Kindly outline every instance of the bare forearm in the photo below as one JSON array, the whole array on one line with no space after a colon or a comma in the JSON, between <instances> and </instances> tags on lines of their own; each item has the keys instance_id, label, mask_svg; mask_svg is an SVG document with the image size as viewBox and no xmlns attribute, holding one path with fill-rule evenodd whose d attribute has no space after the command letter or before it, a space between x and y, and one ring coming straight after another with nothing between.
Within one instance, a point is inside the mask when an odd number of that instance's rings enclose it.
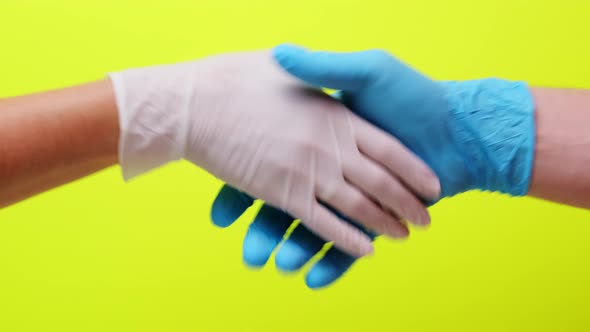
<instances>
[{"instance_id":1,"label":"bare forearm","mask_svg":"<svg viewBox=\"0 0 590 332\"><path fill-rule=\"evenodd\" d=\"M535 158L530 191L530 195L557 202L590 209L590 90L557 89L535 88L533 92L536 106L536 139Z\"/></svg>"},{"instance_id":2,"label":"bare forearm","mask_svg":"<svg viewBox=\"0 0 590 332\"><path fill-rule=\"evenodd\" d=\"M72 88L0 101L0 206L5 206L52 188L79 178L117 163L118 121L116 105L110 81L106 80Z\"/></svg>"}]
</instances>

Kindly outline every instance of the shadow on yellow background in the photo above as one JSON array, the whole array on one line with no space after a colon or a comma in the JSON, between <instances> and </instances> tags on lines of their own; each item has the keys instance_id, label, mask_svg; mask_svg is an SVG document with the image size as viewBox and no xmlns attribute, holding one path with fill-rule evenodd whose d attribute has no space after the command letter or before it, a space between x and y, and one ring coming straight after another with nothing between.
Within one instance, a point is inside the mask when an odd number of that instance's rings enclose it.
<instances>
[{"instance_id":1,"label":"shadow on yellow background","mask_svg":"<svg viewBox=\"0 0 590 332\"><path fill-rule=\"evenodd\" d=\"M589 331L588 309L590 294L590 213L530 199L512 199L486 194L467 194L432 207L433 224L428 231L415 230L409 240L402 242L378 241L376 257L359 262L347 276L328 289L314 292L305 288L302 274L283 276L271 264L262 271L251 271L241 263L241 242L253 210L234 227L223 231L211 225L208 210L221 183L191 165L179 163L154 172L125 186L115 168L0 211L0 331L371 331ZM386 49L438 79L463 79L493 76L526 80L535 85L590 88L590 2L581 0L541 1L401 1L303 0L299 1L175 0L158 1L138 0L1 0L0 5L0 96L6 97L103 78L107 72L135 66L182 61L228 51L267 48L288 41L314 48L334 50Z\"/></svg>"}]
</instances>

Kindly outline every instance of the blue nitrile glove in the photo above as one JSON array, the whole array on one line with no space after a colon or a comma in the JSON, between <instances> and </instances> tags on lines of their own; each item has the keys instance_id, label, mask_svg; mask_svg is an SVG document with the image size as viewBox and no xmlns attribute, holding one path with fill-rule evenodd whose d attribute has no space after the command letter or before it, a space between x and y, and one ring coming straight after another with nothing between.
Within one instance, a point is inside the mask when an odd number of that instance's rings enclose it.
<instances>
[{"instance_id":1,"label":"blue nitrile glove","mask_svg":"<svg viewBox=\"0 0 590 332\"><path fill-rule=\"evenodd\" d=\"M250 226L244 240L243 247L243 261L251 267L260 267L264 266L277 246L282 242L286 232L295 220L291 216L269 205L264 204ZM298 270L323 248L326 242L302 225L298 225L287 239L282 244L275 257L276 266L283 271L289 272ZM306 276L306 284L311 288L317 288L325 286L333 282L349 269L357 259L332 246L326 253L312 268ZM254 203L254 199L248 195L228 185L224 185L213 204L212 211L212 220L217 226L226 227L232 224L236 220ZM336 211L331 210L342 219L347 221L358 227L374 240L375 234L369 232Z\"/></svg>"},{"instance_id":2,"label":"blue nitrile glove","mask_svg":"<svg viewBox=\"0 0 590 332\"><path fill-rule=\"evenodd\" d=\"M351 53L310 52L294 46L282 45L275 49L275 59L288 72L311 85L340 90L341 100L357 114L395 136L425 161L440 178L443 198L473 189L495 191L517 196L527 194L530 179L534 148L534 105L527 84L496 79L488 79L458 82L435 82L384 52L377 50ZM244 260L251 265L263 265L282 238L292 219L278 211L268 213L269 208L265 206L250 228L244 243ZM286 241L277 254L277 266L289 270L299 268L323 246L324 242L302 228ZM327 256L315 265L307 276L307 284L313 288L327 285L342 275L355 260L331 248ZM251 203L236 198L242 194L226 186L214 203L212 217L216 224L230 225Z\"/></svg>"}]
</instances>

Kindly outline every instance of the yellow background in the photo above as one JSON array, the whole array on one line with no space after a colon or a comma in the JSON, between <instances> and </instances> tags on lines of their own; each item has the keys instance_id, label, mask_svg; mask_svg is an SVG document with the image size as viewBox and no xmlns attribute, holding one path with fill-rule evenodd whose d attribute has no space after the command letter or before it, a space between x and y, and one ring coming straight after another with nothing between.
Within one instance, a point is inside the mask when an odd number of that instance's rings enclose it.
<instances>
[{"instance_id":1,"label":"yellow background","mask_svg":"<svg viewBox=\"0 0 590 332\"><path fill-rule=\"evenodd\" d=\"M304 287L303 275L280 275L272 264L261 271L251 271L241 263L241 240L254 210L229 230L216 229L209 220L209 208L221 183L188 164L175 164L125 185L115 168L0 211L0 331L338 331L590 331L589 301L590 297L590 213L530 199L510 199L484 194L470 194L441 203L431 210L434 222L428 231L415 231L407 242L378 241L376 257L359 262L345 278L328 289L313 292ZM590 11L589 1L483 1L311 0L289 1L251 0L126 0L0 0L0 96L4 97L75 84L103 77L106 72L130 67L185 60L228 51L267 48L282 42L293 42L314 48L337 50L385 48L439 79L462 79L492 76L527 80L536 85L590 88Z\"/></svg>"}]
</instances>

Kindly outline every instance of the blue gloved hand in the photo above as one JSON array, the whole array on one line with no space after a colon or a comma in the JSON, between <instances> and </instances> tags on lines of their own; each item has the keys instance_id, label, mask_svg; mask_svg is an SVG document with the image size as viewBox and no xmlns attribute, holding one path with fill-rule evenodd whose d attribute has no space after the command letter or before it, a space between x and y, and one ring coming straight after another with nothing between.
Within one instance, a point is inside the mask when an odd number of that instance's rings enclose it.
<instances>
[{"instance_id":1,"label":"blue gloved hand","mask_svg":"<svg viewBox=\"0 0 590 332\"><path fill-rule=\"evenodd\" d=\"M525 83L491 79L457 82L436 82L424 76L385 52L377 50L351 53L310 52L294 46L282 45L275 49L275 59L289 73L313 86L339 90L341 100L357 114L395 136L426 162L440 178L443 198L474 189L500 192L516 196L525 195L529 187L534 148L534 105L528 88ZM291 223L293 218L265 205L251 226L244 243L244 259L248 264L256 266L265 264L274 249L282 240L284 233ZM276 262L278 267L287 270L297 269L322 248L324 242L299 226L277 253ZM355 260L332 248L309 272L306 282L310 288L325 286L340 277ZM229 187L224 187L213 206L212 217L217 225L229 225L254 201Z\"/></svg>"},{"instance_id":2,"label":"blue gloved hand","mask_svg":"<svg viewBox=\"0 0 590 332\"><path fill-rule=\"evenodd\" d=\"M283 242L285 234L294 221L293 217L269 205L264 204L250 226L244 240L243 247L243 260L250 267L260 267L264 266L278 245L282 243L275 257L276 266L282 271L289 272L298 270L323 248L326 242L314 234L301 224L296 227L287 239ZM311 268L306 277L306 285L311 288L319 288L330 284L336 280L349 269L357 259L332 246L321 259ZM254 198L228 185L224 185L213 204L211 217L216 226L225 227L230 225L242 215L254 202ZM336 211L330 209L342 219L349 222L365 232L369 236L374 239L376 235L369 232Z\"/></svg>"}]
</instances>

